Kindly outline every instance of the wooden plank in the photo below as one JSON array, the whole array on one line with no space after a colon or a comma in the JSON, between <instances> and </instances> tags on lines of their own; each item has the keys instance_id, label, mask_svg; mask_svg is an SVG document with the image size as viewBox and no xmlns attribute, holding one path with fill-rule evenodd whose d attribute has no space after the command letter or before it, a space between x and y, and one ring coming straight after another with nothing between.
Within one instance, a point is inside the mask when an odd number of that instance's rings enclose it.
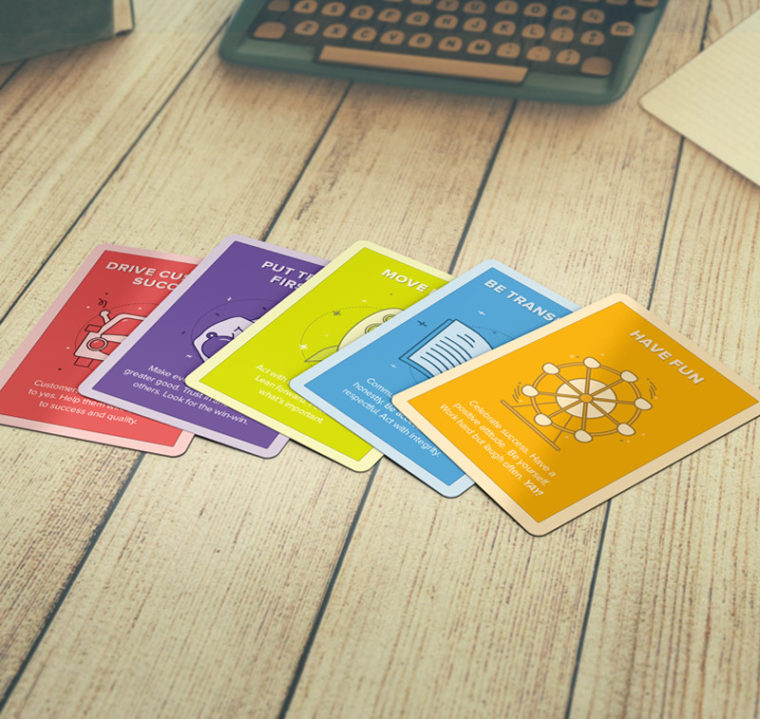
<instances>
[{"instance_id":1,"label":"wooden plank","mask_svg":"<svg viewBox=\"0 0 760 719\"><path fill-rule=\"evenodd\" d=\"M289 716L445 716L510 717L563 716L567 704L604 514L600 507L544 538L529 537L475 487L457 500L444 500L388 463L376 477L290 705ZM651 86L661 67L680 62L698 44L707 3L697 6L677 5L669 12L633 88L619 103L605 108L556 107L525 103L517 107L467 237L457 268L466 270L482 259L495 257L582 303L621 290L646 300L653 277L679 146L678 137L654 131L655 122L636 107L642 89ZM682 44L674 45L667 38L687 27Z\"/></svg>"},{"instance_id":2,"label":"wooden plank","mask_svg":"<svg viewBox=\"0 0 760 719\"><path fill-rule=\"evenodd\" d=\"M677 137L660 131L660 123L639 108L638 101L642 94L661 80L670 68L684 63L698 48L708 2L670 3L634 82L621 101L602 107L556 106L539 103L521 103L510 127L493 174L474 220L460 264L463 270L496 252L497 258L582 305L612 293L624 291L646 304L650 290L679 149Z\"/></svg>"},{"instance_id":3,"label":"wooden plank","mask_svg":"<svg viewBox=\"0 0 760 719\"><path fill-rule=\"evenodd\" d=\"M760 602L760 565L757 560L759 490L757 478L758 423L754 421L613 500L573 704L572 717L621 716L757 717L760 704L757 607ZM652 310L755 385L760 385L760 252L755 239L760 221L760 194L757 187L690 143L685 142ZM711 41L757 9L754 2L713 2L709 26Z\"/></svg>"},{"instance_id":4,"label":"wooden plank","mask_svg":"<svg viewBox=\"0 0 760 719\"><path fill-rule=\"evenodd\" d=\"M144 461L7 705L6 712L40 716L53 696L59 716L238 716L275 714L317 604L367 479L362 475L340 473L331 462L294 446L269 463L198 439L184 457L174 462L151 456Z\"/></svg>"},{"instance_id":5,"label":"wooden plank","mask_svg":"<svg viewBox=\"0 0 760 719\"><path fill-rule=\"evenodd\" d=\"M370 240L445 269L460 238L468 212L511 105L507 101L472 97L464 104L459 96L421 91L403 91L392 87L355 85L337 120L337 128L328 134L319 150L318 167L303 176L296 194L269 238L278 245L295 236L301 246L320 246L329 242L340 249L359 239Z\"/></svg>"},{"instance_id":6,"label":"wooden plank","mask_svg":"<svg viewBox=\"0 0 760 719\"><path fill-rule=\"evenodd\" d=\"M535 716L538 703L547 716L557 716L565 701L562 690L573 662L579 622L587 595L600 517L598 511L540 541L530 538L476 488L456 500L444 500L389 462L378 473L291 705L289 715L342 717L361 716Z\"/></svg>"},{"instance_id":7,"label":"wooden plank","mask_svg":"<svg viewBox=\"0 0 760 719\"><path fill-rule=\"evenodd\" d=\"M0 107L0 154L3 160L3 171L0 175L0 216L4 217L0 248L5 259L0 275L4 289L0 309L4 312L63 236L221 26L234 5L234 0L213 0L182 3L136 0L137 29L126 36L26 61L18 75L3 89Z\"/></svg>"},{"instance_id":8,"label":"wooden plank","mask_svg":"<svg viewBox=\"0 0 760 719\"><path fill-rule=\"evenodd\" d=\"M104 241L201 256L233 229L261 236L295 181L341 97L344 84L283 77L270 73L253 73L220 63L214 55L208 55L179 91L163 117L143 137L137 153L122 168L93 207L45 267L2 326L0 354L8 358L94 245ZM0 645L3 649L0 665L0 698L9 685L98 527L137 458L136 453L0 427L0 452L13 468L13 476L0 485L0 510L7 521L0 522L0 543L4 548L0 563ZM270 139L263 145L257 142L257 132ZM179 473L185 460L178 459Z\"/></svg>"},{"instance_id":9,"label":"wooden plank","mask_svg":"<svg viewBox=\"0 0 760 719\"><path fill-rule=\"evenodd\" d=\"M33 436L25 431L2 428L0 460L7 470L0 488L0 544L3 548L0 569L0 700L5 693L63 591L68 578L79 562L111 503L126 480L137 458L137 454L128 450L112 449L51 436Z\"/></svg>"},{"instance_id":10,"label":"wooden plank","mask_svg":"<svg viewBox=\"0 0 760 719\"><path fill-rule=\"evenodd\" d=\"M150 457L143 462L9 700L5 712L39 715L53 698L61 715L135 716L206 714L267 716L278 712L367 480L291 443L277 459L265 461L198 439L183 458L173 461ZM510 105L482 98L465 104L455 97L390 89L354 87L269 237L273 242L330 257L356 239L373 239L435 264L453 252ZM173 250L206 250L227 231L260 232L272 215L267 205L271 184L293 172L287 166L306 119L319 113L318 99L330 90L313 79L257 74L246 95L229 76L224 82L208 79L205 62L195 89L182 89L160 122L144 138L64 246L89 244L108 232L127 240L149 237ZM214 108L200 117L192 104Z\"/></svg>"}]
</instances>

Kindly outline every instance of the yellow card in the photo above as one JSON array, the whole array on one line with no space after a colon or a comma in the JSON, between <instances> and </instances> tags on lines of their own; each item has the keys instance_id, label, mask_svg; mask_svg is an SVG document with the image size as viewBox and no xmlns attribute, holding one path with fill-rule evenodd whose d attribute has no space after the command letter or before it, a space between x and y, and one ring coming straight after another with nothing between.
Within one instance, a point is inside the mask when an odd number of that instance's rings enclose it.
<instances>
[{"instance_id":1,"label":"yellow card","mask_svg":"<svg viewBox=\"0 0 760 719\"><path fill-rule=\"evenodd\" d=\"M209 396L356 471L365 471L382 456L377 450L288 387L290 380L448 282L449 275L370 243L358 241L310 279L294 276L289 279L303 284L188 376L185 383Z\"/></svg>"},{"instance_id":2,"label":"yellow card","mask_svg":"<svg viewBox=\"0 0 760 719\"><path fill-rule=\"evenodd\" d=\"M760 414L760 392L626 296L616 294L394 396L392 401L506 511L528 531L541 536Z\"/></svg>"}]
</instances>

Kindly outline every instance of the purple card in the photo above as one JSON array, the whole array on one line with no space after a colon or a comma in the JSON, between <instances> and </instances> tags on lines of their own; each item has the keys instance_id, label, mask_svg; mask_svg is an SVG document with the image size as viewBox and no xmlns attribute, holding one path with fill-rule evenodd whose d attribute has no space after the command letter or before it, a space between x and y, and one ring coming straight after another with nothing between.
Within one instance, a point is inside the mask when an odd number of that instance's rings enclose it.
<instances>
[{"instance_id":1,"label":"purple card","mask_svg":"<svg viewBox=\"0 0 760 719\"><path fill-rule=\"evenodd\" d=\"M324 266L324 260L240 236L226 238L138 328L78 388L82 394L263 457L275 456L288 439L274 430L234 411L184 384L187 375Z\"/></svg>"}]
</instances>

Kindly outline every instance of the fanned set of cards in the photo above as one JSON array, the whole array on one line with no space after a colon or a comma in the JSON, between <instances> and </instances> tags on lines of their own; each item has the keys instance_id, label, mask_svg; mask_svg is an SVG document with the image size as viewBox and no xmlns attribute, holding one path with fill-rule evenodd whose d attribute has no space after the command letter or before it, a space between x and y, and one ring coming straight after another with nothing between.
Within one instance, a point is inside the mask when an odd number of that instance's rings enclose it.
<instances>
[{"instance_id":1,"label":"fanned set of cards","mask_svg":"<svg viewBox=\"0 0 760 719\"><path fill-rule=\"evenodd\" d=\"M281 433L355 470L362 471L376 463L382 454L354 433L289 388L289 382L296 376L384 324L403 310L445 284L449 275L380 247L360 242L354 244L259 321L242 333L210 360L187 376L187 384L244 414L277 429Z\"/></svg>"},{"instance_id":2,"label":"fanned set of cards","mask_svg":"<svg viewBox=\"0 0 760 719\"><path fill-rule=\"evenodd\" d=\"M623 294L615 295L583 309L496 261L486 261L453 280L445 273L371 243L357 242L331 262L239 236L230 236L199 264L191 258L107 245L96 248L0 374L0 423L166 455L181 455L196 434L267 459L276 455L290 438L354 470L365 471L385 455L441 495L455 498L475 483L528 532L543 535L760 414L760 392Z\"/></svg>"},{"instance_id":3,"label":"fanned set of cards","mask_svg":"<svg viewBox=\"0 0 760 719\"><path fill-rule=\"evenodd\" d=\"M436 377L476 357L574 310L578 307L497 262L485 262L409 308L292 380L290 386L385 455L443 495L452 497L460 494L472 485L472 480L429 438L396 409L392 402L393 395L432 377Z\"/></svg>"},{"instance_id":4,"label":"fanned set of cards","mask_svg":"<svg viewBox=\"0 0 760 719\"><path fill-rule=\"evenodd\" d=\"M150 316L79 387L85 395L262 457L275 456L288 440L275 430L235 411L186 385L185 377L244 332L291 292L324 266L323 260L233 235L217 247L161 306L161 311Z\"/></svg>"}]
</instances>

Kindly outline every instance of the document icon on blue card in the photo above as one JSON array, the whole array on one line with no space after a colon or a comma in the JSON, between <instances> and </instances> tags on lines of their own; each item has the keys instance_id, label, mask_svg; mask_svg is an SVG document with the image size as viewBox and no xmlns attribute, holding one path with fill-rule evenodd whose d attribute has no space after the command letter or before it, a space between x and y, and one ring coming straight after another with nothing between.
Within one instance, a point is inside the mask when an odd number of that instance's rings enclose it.
<instances>
[{"instance_id":1,"label":"document icon on blue card","mask_svg":"<svg viewBox=\"0 0 760 719\"><path fill-rule=\"evenodd\" d=\"M478 332L458 320L448 319L426 336L406 353L402 355L401 359L425 374L428 378L453 368L493 348Z\"/></svg>"},{"instance_id":2,"label":"document icon on blue card","mask_svg":"<svg viewBox=\"0 0 760 719\"><path fill-rule=\"evenodd\" d=\"M442 373L575 310L579 307L496 261L486 261L390 319L374 330L291 380L290 387L444 496L456 497L472 485L472 480L391 403L392 395Z\"/></svg>"}]
</instances>

